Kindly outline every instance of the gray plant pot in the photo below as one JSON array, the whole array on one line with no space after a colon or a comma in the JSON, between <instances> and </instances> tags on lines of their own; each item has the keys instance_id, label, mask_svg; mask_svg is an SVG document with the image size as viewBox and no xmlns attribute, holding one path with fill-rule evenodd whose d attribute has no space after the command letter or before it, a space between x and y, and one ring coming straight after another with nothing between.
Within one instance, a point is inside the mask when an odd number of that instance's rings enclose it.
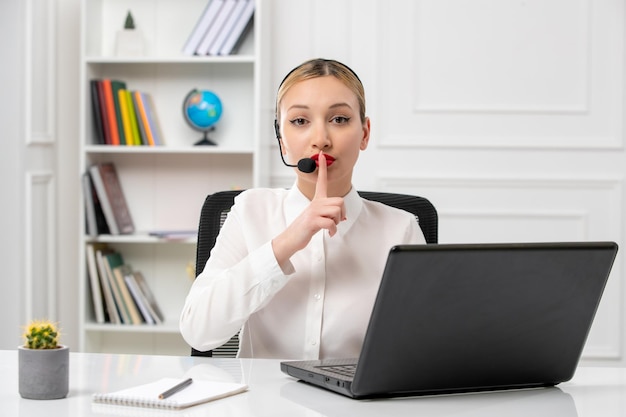
<instances>
[{"instance_id":1,"label":"gray plant pot","mask_svg":"<svg viewBox=\"0 0 626 417\"><path fill-rule=\"evenodd\" d=\"M63 345L56 349L30 349L23 346L18 346L19 391L20 395L24 398L42 400L66 398L69 390L69 347Z\"/></svg>"}]
</instances>

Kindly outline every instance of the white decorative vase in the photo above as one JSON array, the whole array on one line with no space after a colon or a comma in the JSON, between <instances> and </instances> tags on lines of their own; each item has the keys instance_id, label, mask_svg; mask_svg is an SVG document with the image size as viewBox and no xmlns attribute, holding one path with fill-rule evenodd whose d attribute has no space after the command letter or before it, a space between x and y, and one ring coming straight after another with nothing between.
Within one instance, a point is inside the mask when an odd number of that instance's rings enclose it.
<instances>
[{"instance_id":1,"label":"white decorative vase","mask_svg":"<svg viewBox=\"0 0 626 417\"><path fill-rule=\"evenodd\" d=\"M65 398L69 391L69 347L62 345L58 348L54 349L31 349L18 345L19 393L24 398L31 399L44 400Z\"/></svg>"},{"instance_id":2,"label":"white decorative vase","mask_svg":"<svg viewBox=\"0 0 626 417\"><path fill-rule=\"evenodd\" d=\"M144 44L142 33L139 29L122 29L117 32L116 37L116 45L115 52L116 56L127 57L133 57L145 55Z\"/></svg>"}]
</instances>

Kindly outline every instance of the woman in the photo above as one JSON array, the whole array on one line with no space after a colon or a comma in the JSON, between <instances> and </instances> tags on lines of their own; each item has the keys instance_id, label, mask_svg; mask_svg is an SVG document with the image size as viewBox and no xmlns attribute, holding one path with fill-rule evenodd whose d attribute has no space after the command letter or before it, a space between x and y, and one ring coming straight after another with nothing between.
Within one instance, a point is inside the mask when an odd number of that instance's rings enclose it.
<instances>
[{"instance_id":1,"label":"woman","mask_svg":"<svg viewBox=\"0 0 626 417\"><path fill-rule=\"evenodd\" d=\"M276 111L276 131L283 154L290 162L312 157L318 168L309 173L296 170L297 180L291 189L250 189L239 195L222 229L205 268L192 285L180 317L180 330L185 340L197 350L210 350L223 344L241 329L239 357L294 359L309 359L358 356L389 249L395 244L424 243L424 238L413 214L360 198L352 185L352 173L360 152L367 148L370 137L370 120L366 115L364 91L358 76L348 67L334 60L314 59L304 63L288 73L278 89Z\"/></svg>"}]
</instances>

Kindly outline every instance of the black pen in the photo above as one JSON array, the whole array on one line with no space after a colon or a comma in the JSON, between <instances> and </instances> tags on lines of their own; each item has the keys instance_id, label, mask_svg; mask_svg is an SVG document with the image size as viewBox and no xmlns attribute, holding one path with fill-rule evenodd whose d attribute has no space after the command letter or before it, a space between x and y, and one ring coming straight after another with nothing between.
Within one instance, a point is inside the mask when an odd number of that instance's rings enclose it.
<instances>
[{"instance_id":1,"label":"black pen","mask_svg":"<svg viewBox=\"0 0 626 417\"><path fill-rule=\"evenodd\" d=\"M193 382L192 378L189 378L184 381L178 384L159 395L159 399L163 399L167 398L189 386Z\"/></svg>"}]
</instances>

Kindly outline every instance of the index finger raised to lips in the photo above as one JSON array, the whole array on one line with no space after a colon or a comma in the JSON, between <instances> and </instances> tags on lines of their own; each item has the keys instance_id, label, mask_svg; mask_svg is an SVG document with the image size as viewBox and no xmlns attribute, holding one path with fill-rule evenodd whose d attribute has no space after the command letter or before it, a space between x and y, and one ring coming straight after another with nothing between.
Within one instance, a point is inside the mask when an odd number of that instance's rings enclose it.
<instances>
[{"instance_id":1,"label":"index finger raised to lips","mask_svg":"<svg viewBox=\"0 0 626 417\"><path fill-rule=\"evenodd\" d=\"M320 151L318 161L318 175L316 185L315 193L315 197L326 198L327 196L327 166L326 159L322 151L321 153Z\"/></svg>"}]
</instances>

